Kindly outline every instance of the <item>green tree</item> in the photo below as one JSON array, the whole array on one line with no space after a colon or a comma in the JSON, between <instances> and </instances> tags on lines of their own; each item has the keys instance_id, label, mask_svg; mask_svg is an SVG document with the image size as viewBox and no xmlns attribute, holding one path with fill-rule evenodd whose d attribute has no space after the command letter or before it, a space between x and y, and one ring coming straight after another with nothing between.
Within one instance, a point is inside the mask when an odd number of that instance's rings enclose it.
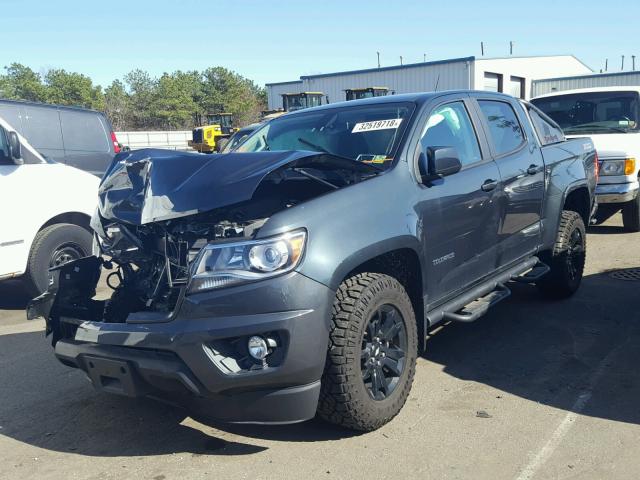
<instances>
[{"instance_id":1,"label":"green tree","mask_svg":"<svg viewBox=\"0 0 640 480\"><path fill-rule=\"evenodd\" d=\"M78 106L100 110L104 110L104 97L100 86L94 86L92 80L88 77L82 74L73 72L68 72L63 69L51 69L46 74L44 79L46 87L46 97L48 102L57 104Z\"/></svg>"},{"instance_id":2,"label":"green tree","mask_svg":"<svg viewBox=\"0 0 640 480\"><path fill-rule=\"evenodd\" d=\"M119 80L114 80L110 86L105 89L104 94L105 113L111 121L114 129L122 131L127 129L131 121L130 99L123 83Z\"/></svg>"},{"instance_id":3,"label":"green tree","mask_svg":"<svg viewBox=\"0 0 640 480\"><path fill-rule=\"evenodd\" d=\"M124 81L129 91L131 123L129 128L138 129L143 129L154 128L157 123L157 118L156 113L153 108L156 92L157 81L151 77L148 73L137 68L124 76Z\"/></svg>"},{"instance_id":4,"label":"green tree","mask_svg":"<svg viewBox=\"0 0 640 480\"><path fill-rule=\"evenodd\" d=\"M41 76L28 67L18 63L14 63L4 67L7 74L0 76L0 96L5 98L14 99L19 99L31 101L46 101L46 88L42 82Z\"/></svg>"},{"instance_id":5,"label":"green tree","mask_svg":"<svg viewBox=\"0 0 640 480\"><path fill-rule=\"evenodd\" d=\"M161 76L157 83L154 97L153 110L161 129L180 129L189 128L193 123L193 115L197 108L196 99L201 96L201 86L198 72L187 72L177 71L171 74L166 73Z\"/></svg>"},{"instance_id":6,"label":"green tree","mask_svg":"<svg viewBox=\"0 0 640 480\"><path fill-rule=\"evenodd\" d=\"M266 106L266 96L263 91L250 80L238 74L223 67L212 67L204 71L202 75L202 90L203 94L200 106L203 112L214 111L220 104L227 111L234 113L237 125L244 125L256 121L259 117L260 113Z\"/></svg>"}]
</instances>

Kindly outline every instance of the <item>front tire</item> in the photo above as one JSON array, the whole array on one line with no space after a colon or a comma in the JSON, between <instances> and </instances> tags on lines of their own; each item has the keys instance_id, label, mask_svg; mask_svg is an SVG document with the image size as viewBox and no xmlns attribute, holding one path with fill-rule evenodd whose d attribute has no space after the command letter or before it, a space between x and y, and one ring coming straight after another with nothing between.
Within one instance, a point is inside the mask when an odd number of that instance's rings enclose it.
<instances>
[{"instance_id":1,"label":"front tire","mask_svg":"<svg viewBox=\"0 0 640 480\"><path fill-rule=\"evenodd\" d=\"M37 233L32 245L27 264L27 270L23 278L24 285L30 295L37 296L47 290L49 282L49 268L90 255L92 250L92 236L85 228L72 224L61 223L48 226Z\"/></svg>"},{"instance_id":2,"label":"front tire","mask_svg":"<svg viewBox=\"0 0 640 480\"><path fill-rule=\"evenodd\" d=\"M624 204L622 208L622 213L624 230L628 232L640 232L640 192L635 199L631 201Z\"/></svg>"},{"instance_id":3,"label":"front tire","mask_svg":"<svg viewBox=\"0 0 640 480\"><path fill-rule=\"evenodd\" d=\"M550 267L550 271L537 283L538 288L548 297L560 299L569 297L575 293L579 287L583 276L586 257L586 231L582 217L576 212L566 210L561 212L561 217L555 244L552 252L543 252L539 258Z\"/></svg>"},{"instance_id":4,"label":"front tire","mask_svg":"<svg viewBox=\"0 0 640 480\"><path fill-rule=\"evenodd\" d=\"M340 285L333 306L329 350L324 374L322 378L318 413L320 417L332 423L355 430L372 431L384 425L397 415L405 403L410 391L414 376L417 353L417 325L411 302L405 290L397 280L389 276L376 273L362 273L349 278Z\"/></svg>"}]
</instances>

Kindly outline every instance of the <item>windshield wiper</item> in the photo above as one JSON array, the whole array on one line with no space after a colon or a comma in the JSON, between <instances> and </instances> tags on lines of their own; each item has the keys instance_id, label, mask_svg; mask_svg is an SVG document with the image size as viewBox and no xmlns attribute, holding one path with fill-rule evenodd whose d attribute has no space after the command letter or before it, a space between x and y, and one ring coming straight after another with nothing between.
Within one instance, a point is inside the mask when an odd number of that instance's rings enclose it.
<instances>
[{"instance_id":1,"label":"windshield wiper","mask_svg":"<svg viewBox=\"0 0 640 480\"><path fill-rule=\"evenodd\" d=\"M380 172L384 171L384 169L372 164L368 163L359 162L355 159L333 153L329 152L328 150L305 139L299 137L298 141L305 144L318 151L332 156L360 164L365 165L375 172Z\"/></svg>"},{"instance_id":2,"label":"windshield wiper","mask_svg":"<svg viewBox=\"0 0 640 480\"><path fill-rule=\"evenodd\" d=\"M333 189L339 189L340 187L330 182L312 174L308 172L302 168L292 168L290 169L304 176L320 183Z\"/></svg>"},{"instance_id":3,"label":"windshield wiper","mask_svg":"<svg viewBox=\"0 0 640 480\"><path fill-rule=\"evenodd\" d=\"M578 125L563 129L564 132L577 131L592 129L603 129L622 133L626 133L630 130L617 127L610 126L596 125L585 124L583 125Z\"/></svg>"},{"instance_id":4,"label":"windshield wiper","mask_svg":"<svg viewBox=\"0 0 640 480\"><path fill-rule=\"evenodd\" d=\"M300 137L298 137L298 141L316 150L324 153L331 154L328 150L305 139Z\"/></svg>"},{"instance_id":5,"label":"windshield wiper","mask_svg":"<svg viewBox=\"0 0 640 480\"><path fill-rule=\"evenodd\" d=\"M265 149L266 151L270 151L270 147L268 143L265 135L261 135L263 136L261 137L265 146Z\"/></svg>"}]
</instances>

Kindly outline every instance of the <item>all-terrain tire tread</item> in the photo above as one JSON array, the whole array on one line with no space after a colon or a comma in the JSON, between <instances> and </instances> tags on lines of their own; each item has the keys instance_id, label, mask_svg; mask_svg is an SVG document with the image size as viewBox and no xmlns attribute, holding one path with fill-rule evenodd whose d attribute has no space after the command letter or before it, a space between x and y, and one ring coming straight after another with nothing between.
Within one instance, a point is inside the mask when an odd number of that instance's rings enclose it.
<instances>
[{"instance_id":1,"label":"all-terrain tire tread","mask_svg":"<svg viewBox=\"0 0 640 480\"><path fill-rule=\"evenodd\" d=\"M319 416L332 423L355 430L366 431L375 430L389 421L397 414L406 401L414 378L417 349L417 330L411 302L404 289L395 278L377 273L361 273L346 279L338 288L332 310L329 347L318 407ZM372 411L369 402L356 391L358 382L362 383L360 366L361 332L361 324L369 319L362 316L364 309L383 288L394 290L411 314L411 318L405 320L407 331L410 350L416 350L407 353L409 360L406 366L408 373L406 381L398 387L402 389L397 396L393 391L394 400L382 415Z\"/></svg>"}]
</instances>

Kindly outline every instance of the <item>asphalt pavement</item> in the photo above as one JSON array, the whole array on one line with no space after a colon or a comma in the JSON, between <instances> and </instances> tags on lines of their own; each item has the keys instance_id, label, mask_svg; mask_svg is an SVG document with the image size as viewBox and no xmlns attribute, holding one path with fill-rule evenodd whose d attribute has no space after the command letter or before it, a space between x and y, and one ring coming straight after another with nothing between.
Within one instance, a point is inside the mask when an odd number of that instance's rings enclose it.
<instances>
[{"instance_id":1,"label":"asphalt pavement","mask_svg":"<svg viewBox=\"0 0 640 480\"><path fill-rule=\"evenodd\" d=\"M190 417L188 412L149 399L137 400L96 393L82 372L65 367L55 360L41 321L28 322L24 314L25 298L16 282L0 282L0 479L236 479L306 478L535 479L640 479L640 281L614 279L615 271L640 265L640 234L623 233L619 214L603 225L589 229L587 270L582 287L572 299L548 302L530 285L515 285L513 295L475 323L445 325L430 336L425 354L419 359L414 385L407 404L398 417L376 432L360 435L316 421L280 427L218 425Z\"/></svg>"}]
</instances>

